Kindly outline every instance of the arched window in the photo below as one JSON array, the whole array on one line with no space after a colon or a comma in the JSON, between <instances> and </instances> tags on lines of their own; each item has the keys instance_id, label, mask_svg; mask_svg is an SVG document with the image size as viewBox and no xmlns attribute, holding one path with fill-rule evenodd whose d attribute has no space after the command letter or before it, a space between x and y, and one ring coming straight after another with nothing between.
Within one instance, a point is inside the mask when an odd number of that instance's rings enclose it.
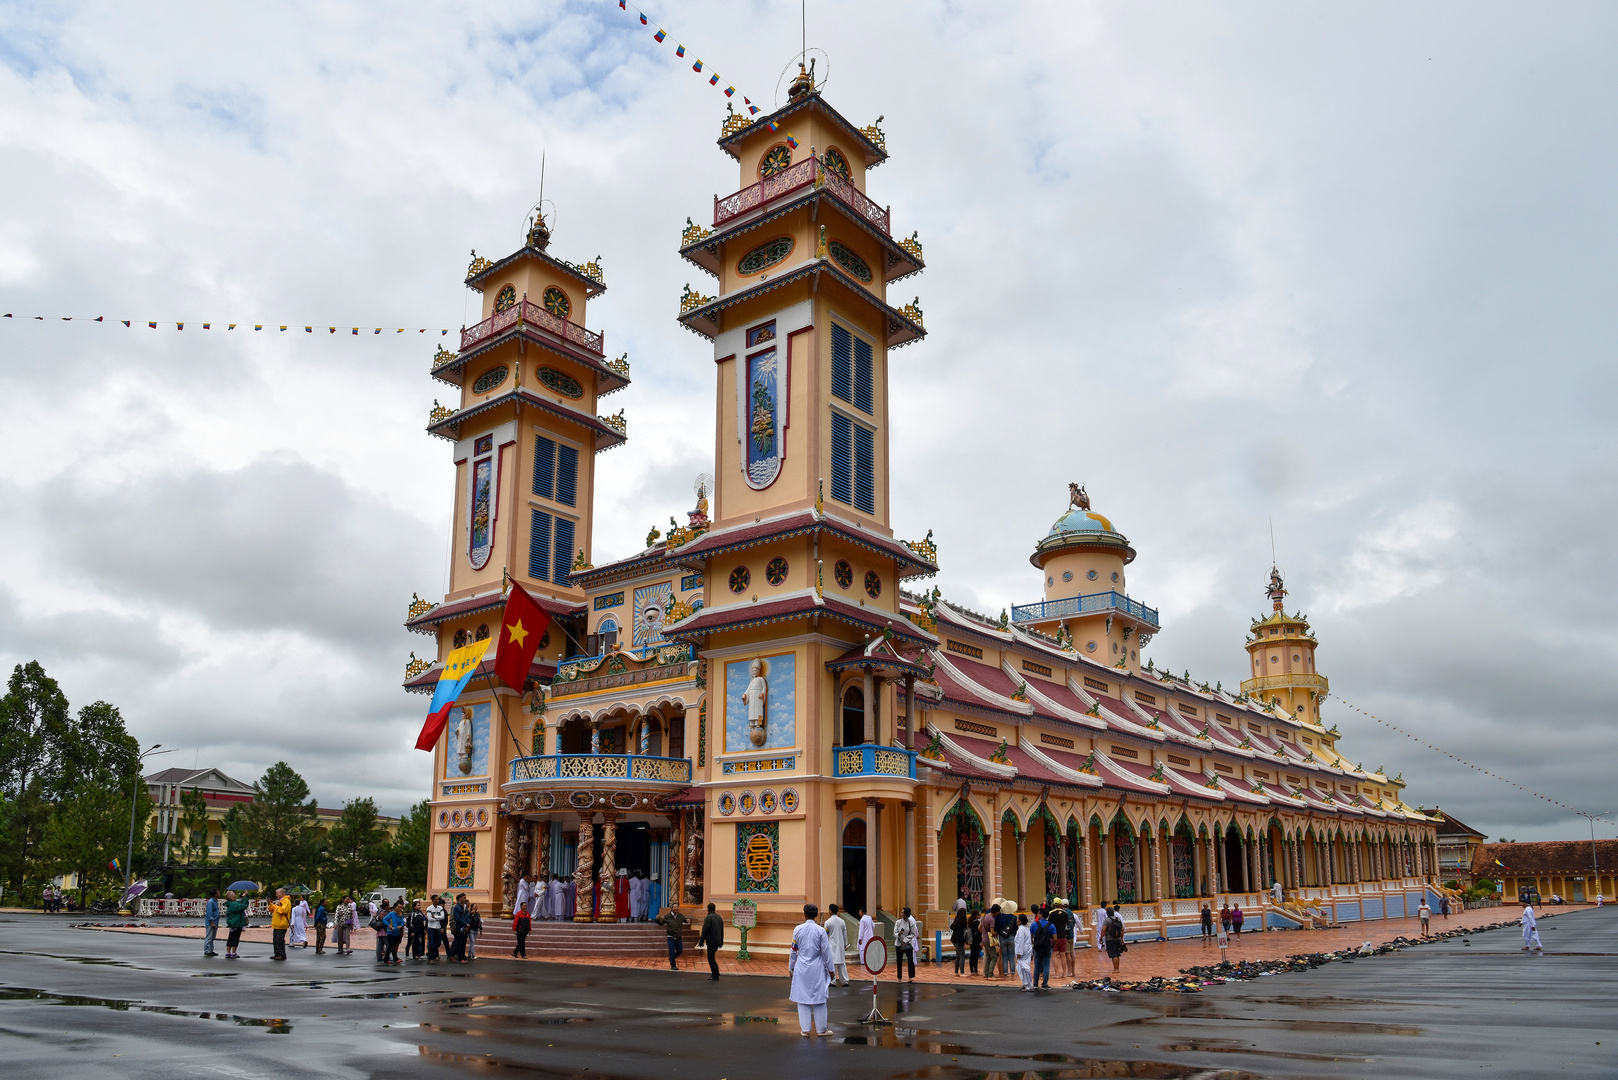
<instances>
[{"instance_id":1,"label":"arched window","mask_svg":"<svg viewBox=\"0 0 1618 1080\"><path fill-rule=\"evenodd\" d=\"M857 686L850 686L843 695L842 718L842 745L847 746L862 745L865 741L865 723L863 690Z\"/></svg>"},{"instance_id":2,"label":"arched window","mask_svg":"<svg viewBox=\"0 0 1618 1080\"><path fill-rule=\"evenodd\" d=\"M610 650L617 642L618 634L618 625L615 619L607 617L598 624L597 633L602 651Z\"/></svg>"}]
</instances>

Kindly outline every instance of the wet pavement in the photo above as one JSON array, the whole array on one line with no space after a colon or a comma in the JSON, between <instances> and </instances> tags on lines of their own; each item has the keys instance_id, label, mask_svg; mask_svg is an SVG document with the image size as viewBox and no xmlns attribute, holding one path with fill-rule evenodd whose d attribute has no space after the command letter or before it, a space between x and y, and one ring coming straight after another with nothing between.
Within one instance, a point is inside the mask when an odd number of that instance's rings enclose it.
<instances>
[{"instance_id":1,"label":"wet pavement","mask_svg":"<svg viewBox=\"0 0 1618 1080\"><path fill-rule=\"evenodd\" d=\"M0 915L0 1055L6 1077L443 1077L504 1076L729 1080L825 1077L967 1080L980 1077L1304 1077L1617 1076L1618 909L1566 913L1541 924L1547 955L1525 956L1515 927L1207 990L1195 995L1114 994L1086 991L1016 994L971 985L882 983L876 1000L893 1026L867 1027L857 1022L871 1007L869 984L832 991L830 1039L802 1039L784 980L755 977L709 981L698 973L481 960L471 965L380 967L365 953L342 957L296 950L284 964L269 961L265 946L247 946L244 960L204 959L188 939L78 930L55 919Z\"/></svg>"}]
</instances>

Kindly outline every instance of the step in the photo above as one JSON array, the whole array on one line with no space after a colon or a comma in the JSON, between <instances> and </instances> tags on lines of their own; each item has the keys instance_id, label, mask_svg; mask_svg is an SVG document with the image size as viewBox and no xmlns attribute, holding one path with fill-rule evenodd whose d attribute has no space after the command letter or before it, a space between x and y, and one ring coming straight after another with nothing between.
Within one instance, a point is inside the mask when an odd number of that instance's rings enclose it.
<instances>
[{"instance_id":1,"label":"step","mask_svg":"<svg viewBox=\"0 0 1618 1080\"><path fill-rule=\"evenodd\" d=\"M655 924L615 924L539 922L535 924L527 939L526 948L530 956L647 957L663 957L667 955L667 938L663 928ZM509 953L515 948L515 934L509 923L503 922L492 928L488 924L479 936L478 945L491 956ZM697 936L696 928L688 928L684 937L686 950L694 950Z\"/></svg>"}]
</instances>

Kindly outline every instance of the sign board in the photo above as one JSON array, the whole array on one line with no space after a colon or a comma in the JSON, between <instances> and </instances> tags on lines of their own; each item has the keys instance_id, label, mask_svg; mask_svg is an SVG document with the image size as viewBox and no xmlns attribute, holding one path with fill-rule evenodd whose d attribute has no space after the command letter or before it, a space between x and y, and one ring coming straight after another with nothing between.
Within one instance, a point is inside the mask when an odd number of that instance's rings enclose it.
<instances>
[{"instance_id":1,"label":"sign board","mask_svg":"<svg viewBox=\"0 0 1618 1080\"><path fill-rule=\"evenodd\" d=\"M739 900L733 903L732 914L732 925L738 929L756 927L757 906L753 901Z\"/></svg>"},{"instance_id":2,"label":"sign board","mask_svg":"<svg viewBox=\"0 0 1618 1080\"><path fill-rule=\"evenodd\" d=\"M867 942L861 959L867 971L874 975L878 974L885 968L888 957L888 951L886 941L880 937L874 937Z\"/></svg>"}]
</instances>

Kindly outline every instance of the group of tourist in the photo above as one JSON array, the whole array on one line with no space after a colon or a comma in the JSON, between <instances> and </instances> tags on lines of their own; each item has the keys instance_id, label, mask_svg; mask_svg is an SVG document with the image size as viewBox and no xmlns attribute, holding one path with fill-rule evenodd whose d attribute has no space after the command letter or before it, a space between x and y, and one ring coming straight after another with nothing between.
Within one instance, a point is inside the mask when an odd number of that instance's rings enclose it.
<instances>
[{"instance_id":1,"label":"group of tourist","mask_svg":"<svg viewBox=\"0 0 1618 1080\"><path fill-rule=\"evenodd\" d=\"M579 909L577 886L571 877L558 874L548 875L528 874L519 878L516 885L513 914L519 909L527 911L530 924L535 921L572 921ZM616 922L652 922L662 907L662 886L656 873L648 877L637 870L618 869L612 889ZM600 911L600 884L596 883L586 898L589 913L593 919Z\"/></svg>"},{"instance_id":2,"label":"group of tourist","mask_svg":"<svg viewBox=\"0 0 1618 1080\"><path fill-rule=\"evenodd\" d=\"M352 955L352 935L363 923L375 932L376 961L397 966L407 959L437 962L441 949L448 961L464 963L476 958L476 938L483 928L480 914L464 893L456 895L453 907L445 908L447 896L411 901L408 907L402 898L391 903L357 899L345 892L330 911L322 898L291 898L285 888L278 888L268 905L273 960L286 961L288 948L308 948L311 930L315 954L324 954L329 929L337 955ZM216 957L216 937L221 919L228 931L224 958L237 960L242 933L247 928L251 900L232 891L211 890L204 909L203 956Z\"/></svg>"}]
</instances>

